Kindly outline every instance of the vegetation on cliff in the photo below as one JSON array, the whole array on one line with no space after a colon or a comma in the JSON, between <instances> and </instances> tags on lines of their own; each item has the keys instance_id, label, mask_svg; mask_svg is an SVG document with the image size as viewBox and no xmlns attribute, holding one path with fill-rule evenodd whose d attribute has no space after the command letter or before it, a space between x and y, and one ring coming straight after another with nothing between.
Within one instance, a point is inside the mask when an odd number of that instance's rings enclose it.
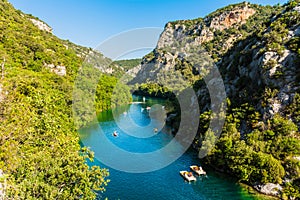
<instances>
[{"instance_id":1,"label":"vegetation on cliff","mask_svg":"<svg viewBox=\"0 0 300 200\"><path fill-rule=\"evenodd\" d=\"M104 191L107 183L108 171L97 167L89 167L86 163L86 159L93 159L93 153L87 149L80 147L78 134L74 124L72 110L72 92L75 78L84 61L85 57L91 53L97 55L97 67L92 70L104 72L111 61L92 49L81 47L70 42L61 40L48 31L42 30L32 23L31 19L38 20L38 19L14 9L12 5L5 0L0 0L0 62L1 66L0 95L0 168L5 173L7 186L6 199L95 199L97 191ZM108 108L112 105L129 101L130 94L123 95L123 99L119 99L111 103L112 90L117 82L115 77L101 72L100 84L97 89L96 108L100 111Z\"/></svg>"},{"instance_id":2,"label":"vegetation on cliff","mask_svg":"<svg viewBox=\"0 0 300 200\"><path fill-rule=\"evenodd\" d=\"M167 24L159 42L158 48L143 58L141 73L137 76L136 80L141 79L147 73L152 74L140 88L145 92L160 91L164 86L161 82L161 78L168 78L168 76L161 76L166 68L169 71L178 71L188 80L198 94L198 100L201 110L199 129L198 134L194 142L194 147L200 150L206 149L209 154L204 160L218 169L235 175L241 181L253 186L259 190L261 185L272 183L279 185L269 193L287 199L293 199L300 198L299 184L300 176L300 167L299 100L299 67L300 55L299 42L300 4L299 0L291 0L286 5L261 6L244 3L229 6L223 9L218 10L207 17L194 20L184 20L173 22ZM203 77L195 72L198 68L187 58L191 48L204 47L214 61L222 76L227 94L227 107L225 124L220 138L216 138L215 133L208 128L211 115L210 105L209 92L206 87ZM174 128L178 128L180 118L179 105L175 105L177 109L177 114L170 123ZM180 48L175 48L179 43L183 43ZM162 68L162 62L166 67ZM173 91L170 87L168 91Z\"/></svg>"}]
</instances>

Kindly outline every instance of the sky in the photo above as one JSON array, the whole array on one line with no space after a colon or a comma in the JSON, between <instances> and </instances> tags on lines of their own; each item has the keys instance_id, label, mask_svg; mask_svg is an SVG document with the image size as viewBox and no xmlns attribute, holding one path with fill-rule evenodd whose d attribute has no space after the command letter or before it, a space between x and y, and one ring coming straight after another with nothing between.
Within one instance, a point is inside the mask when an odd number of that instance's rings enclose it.
<instances>
[{"instance_id":1,"label":"sky","mask_svg":"<svg viewBox=\"0 0 300 200\"><path fill-rule=\"evenodd\" d=\"M204 16L218 9L230 4L242 2L243 0L154 0L9 0L15 8L20 10L28 14L32 14L44 21L53 28L53 33L60 38L69 40L75 43L83 46L95 48L104 41L113 36L122 32L138 28L151 27L155 27L163 29L167 22L182 19L192 19ZM288 0L250 0L249 2L258 4L267 5L283 4ZM142 51L131 55L133 57L140 57L146 53ZM156 44L159 34L155 37L150 37L154 44Z\"/></svg>"}]
</instances>

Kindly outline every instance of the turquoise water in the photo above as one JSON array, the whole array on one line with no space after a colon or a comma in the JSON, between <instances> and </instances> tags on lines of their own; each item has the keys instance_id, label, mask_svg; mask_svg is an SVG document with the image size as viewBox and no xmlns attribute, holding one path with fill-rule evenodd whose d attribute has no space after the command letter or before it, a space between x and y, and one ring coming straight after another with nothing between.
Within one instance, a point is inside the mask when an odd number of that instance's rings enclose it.
<instances>
[{"instance_id":1,"label":"turquoise water","mask_svg":"<svg viewBox=\"0 0 300 200\"><path fill-rule=\"evenodd\" d=\"M94 163L88 163L91 165L98 165L109 169L110 174L109 178L110 182L106 188L106 192L99 194L103 199L107 197L111 200L123 199L126 200L154 200L158 199L167 200L185 200L189 199L202 200L211 200L230 199L234 200L245 199L256 199L238 185L235 179L223 174L214 172L207 166L202 166L207 172L207 177L197 177L197 181L192 183L185 182L179 174L180 170L189 170L189 166L194 164L201 165L196 153L193 149L189 149L177 160L168 166L157 171L145 173L129 173L117 170L105 165L101 160L101 156L96 159ZM119 163L124 162L123 158L102 147L106 145L103 141L103 137L107 138L111 143L127 151L142 153L151 152L159 149L170 143L174 136L162 131L149 138L136 138L125 133L117 126L116 121L120 124L127 125L126 118L129 115L139 126L156 125L151 123L149 113L140 109L156 104L163 104L164 102L158 99L147 99L145 104L133 104L116 109L116 119L113 118L112 111L103 112L98 115L102 132L95 126L87 128L81 131L81 139L83 144L90 147L95 153L105 155L105 159L110 158ZM115 137L111 134L116 130L118 133L118 137ZM155 160L147 160L148 164L158 162ZM163 160L167 158L162 154L160 159ZM179 143L175 143L178 145L173 148L181 148ZM134 101L142 101L137 96Z\"/></svg>"}]
</instances>

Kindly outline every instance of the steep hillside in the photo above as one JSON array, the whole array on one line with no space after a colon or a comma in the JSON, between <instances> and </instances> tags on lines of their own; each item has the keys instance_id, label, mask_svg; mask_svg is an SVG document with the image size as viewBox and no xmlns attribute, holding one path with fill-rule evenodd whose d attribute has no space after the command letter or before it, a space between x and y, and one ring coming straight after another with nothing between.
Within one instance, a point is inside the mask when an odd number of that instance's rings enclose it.
<instances>
[{"instance_id":1,"label":"steep hillside","mask_svg":"<svg viewBox=\"0 0 300 200\"><path fill-rule=\"evenodd\" d=\"M140 67L141 59L128 59L126 60L117 60L113 62L110 64L110 68L113 70L112 74L117 77L122 79L123 82L128 82L128 81L133 79L136 75L140 69Z\"/></svg>"},{"instance_id":2,"label":"steep hillside","mask_svg":"<svg viewBox=\"0 0 300 200\"><path fill-rule=\"evenodd\" d=\"M167 24L155 50L143 58L141 69L137 76L131 83L139 85L139 92L170 97L169 91L179 91L191 85L197 93L201 112L198 135L194 142L194 147L200 151L210 152L204 160L209 164L219 170L234 174L241 181L251 185L261 192L285 198L300 198L299 188L300 168L299 99L299 84L300 48L299 40L300 6L299 1L291 1L283 6L261 6L244 3L228 6L213 13L204 18L171 22ZM208 75L205 68L207 62L213 62L220 72L224 83L227 99L226 119L221 136L217 142L217 134L208 128L212 107L209 94L204 79ZM175 129L179 127L180 115L178 111L169 116L170 123Z\"/></svg>"},{"instance_id":3,"label":"steep hillside","mask_svg":"<svg viewBox=\"0 0 300 200\"><path fill-rule=\"evenodd\" d=\"M89 168L86 163L86 159L93 159L93 153L86 149L82 149L79 144L79 137L74 124L72 109L72 92L76 75L82 66L86 56L92 54L94 59L89 73L101 76L100 83L96 91L96 102L86 102L96 106L97 112L109 108L113 104L128 102L130 94L126 94L126 99L118 99L113 103L111 99L114 87L117 82L116 78L110 75L109 65L111 61L98 52L62 40L52 34L52 29L45 23L34 17L15 10L11 4L5 0L0 0L0 64L1 68L0 95L0 166L1 197L5 192L5 199L94 199L96 195L95 191L103 191L107 181L108 172L98 167ZM83 126L90 120L83 115L79 121L86 120L79 125ZM89 86L83 85L82 90Z\"/></svg>"},{"instance_id":4,"label":"steep hillside","mask_svg":"<svg viewBox=\"0 0 300 200\"><path fill-rule=\"evenodd\" d=\"M241 4L233 5L227 7L219 10L211 14L206 17L193 20L185 20L168 23L158 42L157 48L151 53L143 58L141 70L137 76L131 83L146 82L153 80L164 83L164 80L157 77L157 74L162 74L168 71L175 71L168 69L172 69L177 65L176 71L181 71L184 77L188 79L192 84L200 77L195 77L198 73L185 57L195 48L205 48L206 51L209 52L215 61L222 58L220 57L229 50L236 41L241 40L259 30L266 24L263 24L282 9L279 7L264 7L241 2ZM160 64L168 67L160 67Z\"/></svg>"}]
</instances>

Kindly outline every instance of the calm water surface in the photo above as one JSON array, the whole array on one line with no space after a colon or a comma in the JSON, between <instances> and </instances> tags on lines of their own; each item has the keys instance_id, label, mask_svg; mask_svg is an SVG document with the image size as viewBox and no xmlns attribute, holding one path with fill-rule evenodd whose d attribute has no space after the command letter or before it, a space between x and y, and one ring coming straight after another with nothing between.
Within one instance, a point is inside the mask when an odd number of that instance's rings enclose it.
<instances>
[{"instance_id":1,"label":"calm water surface","mask_svg":"<svg viewBox=\"0 0 300 200\"><path fill-rule=\"evenodd\" d=\"M111 200L154 200L158 199L163 200L218 200L222 199L227 200L244 200L257 199L239 186L234 178L212 171L208 166L203 166L207 173L207 177L197 177L197 181L192 183L185 182L179 174L180 170L189 170L189 166L195 164L200 165L200 162L194 149L189 149L186 153L170 165L164 168L154 172L136 174L123 172L113 169L97 160L89 165L98 165L109 169L110 173L110 182L106 188L106 192L100 195L104 198L107 197ZM132 137L122 131L117 125L115 120L119 123L126 123L125 118L126 113L133 119L135 123L141 126L147 126L150 122L149 113L142 109L155 104L164 104L164 101L157 99L146 99L146 104L134 104L118 108L117 113L117 118L113 119L112 111L103 112L98 115L102 132L98 129L92 126L81 131L81 139L83 144L90 147L93 151L97 152L97 148L102 150L100 138L104 136L109 139L112 143L121 148L128 151L141 153L154 151L163 147L173 139L172 135L162 132L150 138L145 139ZM119 134L119 137L113 137L112 133L116 130ZM135 96L134 101L141 101L143 99ZM115 158L122 163L122 157L115 156ZM110 152L103 151L103 155L110 155ZM179 142L177 147L180 148ZM156 162L154 160L148 162Z\"/></svg>"}]
</instances>

